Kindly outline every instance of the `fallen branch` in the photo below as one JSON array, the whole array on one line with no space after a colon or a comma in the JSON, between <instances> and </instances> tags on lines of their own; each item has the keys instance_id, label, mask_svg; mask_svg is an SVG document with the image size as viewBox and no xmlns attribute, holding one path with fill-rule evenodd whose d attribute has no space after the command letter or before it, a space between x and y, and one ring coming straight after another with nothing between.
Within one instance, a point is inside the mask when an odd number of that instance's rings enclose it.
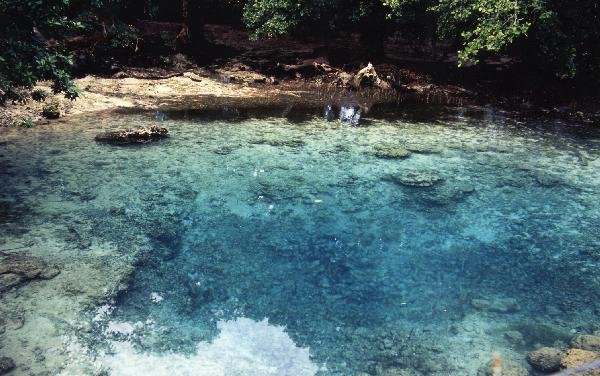
<instances>
[{"instance_id":1,"label":"fallen branch","mask_svg":"<svg viewBox=\"0 0 600 376\"><path fill-rule=\"evenodd\" d=\"M159 74L161 73L149 72L137 72L129 70L130 71L122 71L117 74L118 78L125 78L129 77L139 79L149 79L153 80L162 79L166 79L174 77L183 76L185 72L174 72Z\"/></svg>"},{"instance_id":2,"label":"fallen branch","mask_svg":"<svg viewBox=\"0 0 600 376\"><path fill-rule=\"evenodd\" d=\"M286 73L292 73L292 74L297 72L302 73L312 73L316 74L321 73L326 73L339 72L340 70L329 65L327 60L323 58L317 58L315 59L311 59L303 60L297 64L278 64L278 67L282 68Z\"/></svg>"}]
</instances>

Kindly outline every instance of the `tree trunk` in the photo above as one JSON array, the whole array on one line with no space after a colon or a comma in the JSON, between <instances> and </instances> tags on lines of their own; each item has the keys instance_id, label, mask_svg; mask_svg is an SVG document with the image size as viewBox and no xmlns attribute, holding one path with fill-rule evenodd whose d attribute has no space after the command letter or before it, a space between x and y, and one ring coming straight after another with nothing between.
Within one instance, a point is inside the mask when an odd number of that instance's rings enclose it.
<instances>
[{"instance_id":1,"label":"tree trunk","mask_svg":"<svg viewBox=\"0 0 600 376\"><path fill-rule=\"evenodd\" d=\"M387 36L386 11L380 3L377 1L372 13L362 20L361 24L362 28L361 33L361 41L366 48L366 51L368 55L368 60L374 63L379 62L385 58L385 43Z\"/></svg>"},{"instance_id":2,"label":"tree trunk","mask_svg":"<svg viewBox=\"0 0 600 376\"><path fill-rule=\"evenodd\" d=\"M182 0L182 10L181 17L182 27L177 37L177 41L182 44L186 44L190 41L189 26L189 0Z\"/></svg>"}]
</instances>

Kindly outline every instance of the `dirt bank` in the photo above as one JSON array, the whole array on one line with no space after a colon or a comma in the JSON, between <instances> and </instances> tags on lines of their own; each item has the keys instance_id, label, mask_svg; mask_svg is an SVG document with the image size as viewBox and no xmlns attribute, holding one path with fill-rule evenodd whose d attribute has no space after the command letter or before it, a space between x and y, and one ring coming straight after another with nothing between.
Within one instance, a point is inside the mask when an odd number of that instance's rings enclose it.
<instances>
[{"instance_id":1,"label":"dirt bank","mask_svg":"<svg viewBox=\"0 0 600 376\"><path fill-rule=\"evenodd\" d=\"M61 117L90 112L122 108L154 109L162 107L191 102L200 104L212 98L229 99L234 100L238 99L259 98L269 94L279 96L289 95L277 89L273 89L268 92L255 88L233 84L229 85L206 77L192 79L184 75L165 79L111 78L105 78L89 76L76 80L76 84L83 91L76 101L70 101L59 95L51 96L43 102L38 102L31 100L24 104L15 103L0 107L0 123L4 126L20 125L29 118L36 124L43 124L49 122L42 114L45 105L53 101L60 103ZM49 86L43 83L38 87L49 91Z\"/></svg>"},{"instance_id":2,"label":"dirt bank","mask_svg":"<svg viewBox=\"0 0 600 376\"><path fill-rule=\"evenodd\" d=\"M236 76L235 82L226 82L222 75L216 76L208 73L200 74L190 71L179 73L173 77L156 79L131 77L115 78L88 76L75 80L82 93L76 101L67 100L60 95L50 95L43 103L30 100L26 104L12 103L0 107L0 126L29 126L45 124L51 122L43 114L46 107L53 103L58 104L60 111L60 117L112 109L139 109L143 110L185 108L194 108L198 109L221 106L245 107L260 105L295 103L324 103L350 100L368 108L374 103L385 101L417 101L425 103L458 104L465 104L470 101L458 87L452 92L431 86L415 87L413 91L382 90L378 88L368 88L358 91L351 91L332 85L320 85L316 83L295 81L271 83L253 82L255 73L249 72ZM50 92L49 84L41 83L37 88ZM224 73L226 77L231 77L229 73Z\"/></svg>"},{"instance_id":3,"label":"dirt bank","mask_svg":"<svg viewBox=\"0 0 600 376\"><path fill-rule=\"evenodd\" d=\"M82 93L74 102L52 94L42 103L31 100L24 104L9 104L0 107L0 125L22 125L31 126L48 122L42 115L44 108L58 103L61 116L104 110L123 108L154 109L169 107L202 108L208 106L248 106L254 104L313 102L336 102L349 99L366 107L377 101L404 101L458 105L474 102L478 97L469 89L450 80L436 78L424 71L393 61L393 53L387 61L374 63L374 72L361 72L369 63L369 58L362 55L360 43L352 36L341 36L326 42L319 40L295 40L281 39L255 42L245 32L225 27L207 25L205 32L213 50L227 52L207 63L198 63L190 56L175 54L165 57L166 65L137 67L132 62L102 68L87 64L83 72L100 71L99 75L86 75L74 81ZM41 82L38 88L50 93L49 83ZM401 49L390 45L389 51L400 53ZM78 53L86 57L90 52L84 49Z\"/></svg>"}]
</instances>

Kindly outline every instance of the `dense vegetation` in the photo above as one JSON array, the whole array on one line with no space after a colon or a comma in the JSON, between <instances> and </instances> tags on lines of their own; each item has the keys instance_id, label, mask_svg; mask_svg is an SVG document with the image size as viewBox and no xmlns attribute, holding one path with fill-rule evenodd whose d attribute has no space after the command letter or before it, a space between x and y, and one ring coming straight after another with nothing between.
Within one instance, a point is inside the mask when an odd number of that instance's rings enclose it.
<instances>
[{"instance_id":1,"label":"dense vegetation","mask_svg":"<svg viewBox=\"0 0 600 376\"><path fill-rule=\"evenodd\" d=\"M82 36L95 37L93 56L106 62L144 50L184 49L202 41L202 24L224 22L242 24L251 30L253 38L276 37L289 33L320 34L343 30L360 32L376 54L383 54L383 40L396 30L412 38L451 41L458 51L459 65L473 65L492 54L509 53L551 77L587 85L600 81L600 3L596 0L296 0L181 0L177 3L161 0L0 0L0 99L20 99L20 88L30 88L40 79L52 80L54 92L64 92L67 97L76 98L77 90L70 79L71 52L66 42ZM142 41L134 22L141 20L180 22L182 28L174 41Z\"/></svg>"},{"instance_id":2,"label":"dense vegetation","mask_svg":"<svg viewBox=\"0 0 600 376\"><path fill-rule=\"evenodd\" d=\"M58 40L72 30L78 28L79 24L66 16L68 2L60 0L41 1L0 0L0 98L8 97L15 99L20 98L15 88L22 87L31 88L39 78L52 80L54 92L64 92L67 97L73 98L77 97L77 91L70 79L68 71L71 63L71 59L68 52L61 47Z\"/></svg>"}]
</instances>

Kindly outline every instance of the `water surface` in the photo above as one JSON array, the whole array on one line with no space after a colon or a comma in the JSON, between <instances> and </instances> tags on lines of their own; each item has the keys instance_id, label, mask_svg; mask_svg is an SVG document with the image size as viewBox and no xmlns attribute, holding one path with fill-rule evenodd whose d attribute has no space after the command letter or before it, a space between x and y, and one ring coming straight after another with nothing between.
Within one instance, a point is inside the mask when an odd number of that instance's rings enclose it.
<instances>
[{"instance_id":1,"label":"water surface","mask_svg":"<svg viewBox=\"0 0 600 376\"><path fill-rule=\"evenodd\" d=\"M76 247L80 258L103 241L112 244L116 253L125 254L132 243L143 239L144 249L133 259L135 270L127 282L128 288L107 305L90 313L93 324L84 341L98 365L115 375L168 373L218 375L331 375L380 374L389 368L401 368L430 375L472 375L497 352L523 366L525 353L540 344L549 345L594 328L599 310L600 140L598 132L553 120L516 117L489 110L472 113L459 109L396 109L368 114L360 126L325 121L316 113L247 116L229 108L217 117L194 113L170 114L162 123L172 134L168 140L142 146L117 147L93 143L97 131L157 123L151 113L80 117L66 124L3 135L1 160L5 185L0 190L5 221L13 224L11 238L27 239L31 226L53 226L49 233ZM405 148L408 155L395 158L383 151Z\"/></svg>"}]
</instances>

